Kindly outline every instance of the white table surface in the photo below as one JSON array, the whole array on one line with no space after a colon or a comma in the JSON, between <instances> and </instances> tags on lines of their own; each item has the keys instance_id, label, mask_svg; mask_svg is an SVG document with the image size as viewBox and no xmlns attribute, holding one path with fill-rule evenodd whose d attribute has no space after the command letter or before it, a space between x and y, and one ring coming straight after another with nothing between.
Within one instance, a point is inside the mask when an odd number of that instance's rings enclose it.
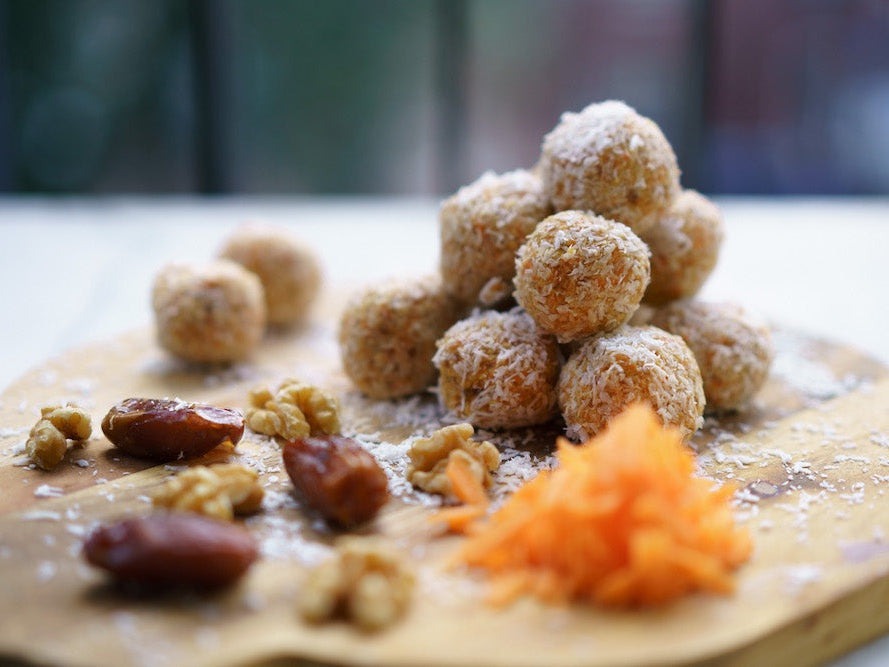
<instances>
[{"instance_id":1,"label":"white table surface","mask_svg":"<svg viewBox=\"0 0 889 667\"><path fill-rule=\"evenodd\" d=\"M244 220L256 219L286 226L318 251L330 286L346 286L392 275L428 273L438 267L437 202L429 199L303 198L124 198L92 199L0 198L0 388L48 357L85 342L104 339L151 322L148 296L153 276L165 262L179 260L199 261L211 258L227 233ZM719 265L702 293L703 298L737 301L784 325L856 346L889 364L889 199L765 199L729 198L718 200L726 217L727 233ZM836 662L843 667L866 667L889 664L889 639L882 639Z\"/></svg>"}]
</instances>

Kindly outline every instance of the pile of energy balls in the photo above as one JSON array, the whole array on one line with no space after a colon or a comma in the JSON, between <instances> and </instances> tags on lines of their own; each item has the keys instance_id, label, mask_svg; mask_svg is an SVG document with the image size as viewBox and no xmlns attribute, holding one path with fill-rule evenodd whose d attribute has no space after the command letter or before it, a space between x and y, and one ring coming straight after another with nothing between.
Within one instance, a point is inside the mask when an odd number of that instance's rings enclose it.
<instances>
[{"instance_id":1,"label":"pile of energy balls","mask_svg":"<svg viewBox=\"0 0 889 667\"><path fill-rule=\"evenodd\" d=\"M687 438L702 425L704 412L743 408L765 382L772 356L771 334L765 325L736 305L703 302L694 298L716 264L723 235L720 210L702 194L681 188L676 156L658 125L620 101L605 101L565 115L544 140L536 167L502 174L486 173L445 200L440 208L441 257L439 275L372 286L353 296L342 315L339 334L342 365L356 387L371 398L390 399L425 391L436 382L440 401L455 417L483 428L496 429L542 424L562 414L570 438L591 437L632 402L648 402L664 423L678 428Z\"/></svg>"}]
</instances>

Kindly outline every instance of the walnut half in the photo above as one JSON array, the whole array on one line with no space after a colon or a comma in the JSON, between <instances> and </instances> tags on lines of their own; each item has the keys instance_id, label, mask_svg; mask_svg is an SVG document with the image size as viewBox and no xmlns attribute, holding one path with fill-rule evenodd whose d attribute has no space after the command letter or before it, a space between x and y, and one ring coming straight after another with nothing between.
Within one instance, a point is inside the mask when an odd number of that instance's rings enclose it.
<instances>
[{"instance_id":1,"label":"walnut half","mask_svg":"<svg viewBox=\"0 0 889 667\"><path fill-rule=\"evenodd\" d=\"M81 408L69 404L64 406L48 406L41 408L41 417L31 430L25 446L26 453L31 461L44 470L50 470L60 463L67 451L69 439L82 442L90 438L92 430L90 415Z\"/></svg>"},{"instance_id":2,"label":"walnut half","mask_svg":"<svg viewBox=\"0 0 889 667\"><path fill-rule=\"evenodd\" d=\"M414 576L394 549L378 537L349 537L340 538L336 543L336 553L309 573L300 597L299 610L304 619L311 622L321 622L342 614L365 630L378 630L390 625L403 615L408 607L415 583Z\"/></svg>"},{"instance_id":3,"label":"walnut half","mask_svg":"<svg viewBox=\"0 0 889 667\"><path fill-rule=\"evenodd\" d=\"M409 462L406 472L407 480L424 491L445 495L452 494L451 486L445 471L450 457L461 457L465 459L473 473L484 486L490 486L492 480L491 473L497 470L500 464L500 455L495 445L487 441L475 441L471 439L474 432L473 425L466 423L462 423L445 427L434 432L427 438L418 439L411 446L408 452Z\"/></svg>"},{"instance_id":4,"label":"walnut half","mask_svg":"<svg viewBox=\"0 0 889 667\"><path fill-rule=\"evenodd\" d=\"M238 464L222 464L211 466L195 466L185 470L168 480L153 496L154 505L176 510L190 511L225 520L232 520L235 515L250 514L260 509L264 493L255 471Z\"/></svg>"},{"instance_id":5,"label":"walnut half","mask_svg":"<svg viewBox=\"0 0 889 667\"><path fill-rule=\"evenodd\" d=\"M246 412L247 426L255 432L271 436L279 436L288 441L308 436L326 435L339 433L340 427L337 401L317 387L289 378L283 382L274 393L269 388L256 388L249 393L249 406Z\"/></svg>"}]
</instances>

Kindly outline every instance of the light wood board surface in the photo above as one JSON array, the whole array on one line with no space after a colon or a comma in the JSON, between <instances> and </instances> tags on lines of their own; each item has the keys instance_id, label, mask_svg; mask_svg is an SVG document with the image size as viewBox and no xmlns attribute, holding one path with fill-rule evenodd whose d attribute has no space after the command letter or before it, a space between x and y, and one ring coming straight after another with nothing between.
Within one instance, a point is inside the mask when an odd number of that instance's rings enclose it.
<instances>
[{"instance_id":1,"label":"light wood board surface","mask_svg":"<svg viewBox=\"0 0 889 667\"><path fill-rule=\"evenodd\" d=\"M304 331L271 335L251 363L210 370L174 363L155 347L150 331L139 331L67 353L26 374L0 395L0 588L0 655L29 661L81 665L235 665L299 658L339 664L420 665L516 665L817 664L889 630L889 616L881 612L889 587L889 385L883 366L849 348L787 333L778 334L779 352L770 383L747 413L708 422L693 442L704 473L741 482L737 513L754 534L755 555L740 572L738 591L731 598L697 595L660 610L613 612L586 607L546 608L526 599L503 611L483 606L484 582L472 573L443 571L442 563L458 538L438 536L426 518L434 501L399 482L406 437L432 430L446 420L430 396L383 404L366 401L352 391L339 371L330 312ZM306 517L292 495L275 446L263 437L248 434L233 457L261 470L267 493L264 513L246 521L261 541L264 557L236 588L210 596L178 594L136 599L123 595L79 557L82 538L97 523L151 510L146 494L172 471L116 454L97 430L85 448L72 450L59 469L48 473L22 466L21 445L43 404L69 399L88 407L97 426L109 406L124 397L172 395L243 408L248 387L296 375L334 390L342 400L346 432L357 434L387 464L396 498L367 532L379 532L395 541L417 568L419 584L412 610L400 624L375 635L362 634L339 622L319 628L302 624L295 611L302 571L328 553L331 534ZM558 427L489 435L505 449L508 466L498 482L500 496L548 457Z\"/></svg>"}]
</instances>

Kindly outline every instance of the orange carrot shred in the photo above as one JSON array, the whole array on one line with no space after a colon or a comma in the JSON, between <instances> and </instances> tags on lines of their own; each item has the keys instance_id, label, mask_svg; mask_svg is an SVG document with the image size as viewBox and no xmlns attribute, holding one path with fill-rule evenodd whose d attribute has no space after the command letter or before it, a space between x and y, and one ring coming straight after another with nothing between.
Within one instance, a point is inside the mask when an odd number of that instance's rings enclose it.
<instances>
[{"instance_id":1,"label":"orange carrot shred","mask_svg":"<svg viewBox=\"0 0 889 667\"><path fill-rule=\"evenodd\" d=\"M526 593L548 602L579 600L620 607L664 604L696 590L728 595L734 588L733 571L752 554L750 533L735 525L730 503L735 488L694 477L694 456L674 429L662 427L655 413L648 407L636 404L614 419L605 431L578 447L560 438L557 451L558 465L522 486L486 521L463 515L451 525L469 535L455 554L455 561L485 569L493 580L489 600L500 605ZM456 494L466 502L477 502L484 489L465 464L450 462L446 471Z\"/></svg>"},{"instance_id":2,"label":"orange carrot shred","mask_svg":"<svg viewBox=\"0 0 889 667\"><path fill-rule=\"evenodd\" d=\"M474 475L470 466L465 458L457 456L450 456L445 469L446 474L454 494L459 500L468 505L475 505L486 507L488 503L488 497L482 482Z\"/></svg>"},{"instance_id":3,"label":"orange carrot shred","mask_svg":"<svg viewBox=\"0 0 889 667\"><path fill-rule=\"evenodd\" d=\"M449 532L464 533L469 533L476 529L478 520L485 515L489 503L489 499L483 484L473 472L468 461L464 457L456 456L450 456L445 469L445 473L450 483L451 489L456 498L465 504L455 507L448 507L440 510L431 516L431 522L443 524Z\"/></svg>"},{"instance_id":4,"label":"orange carrot shred","mask_svg":"<svg viewBox=\"0 0 889 667\"><path fill-rule=\"evenodd\" d=\"M472 529L476 521L485 515L486 508L482 505L462 505L458 506L444 508L434 513L431 517L432 523L439 523L444 525L448 531L458 533L467 533Z\"/></svg>"}]
</instances>

